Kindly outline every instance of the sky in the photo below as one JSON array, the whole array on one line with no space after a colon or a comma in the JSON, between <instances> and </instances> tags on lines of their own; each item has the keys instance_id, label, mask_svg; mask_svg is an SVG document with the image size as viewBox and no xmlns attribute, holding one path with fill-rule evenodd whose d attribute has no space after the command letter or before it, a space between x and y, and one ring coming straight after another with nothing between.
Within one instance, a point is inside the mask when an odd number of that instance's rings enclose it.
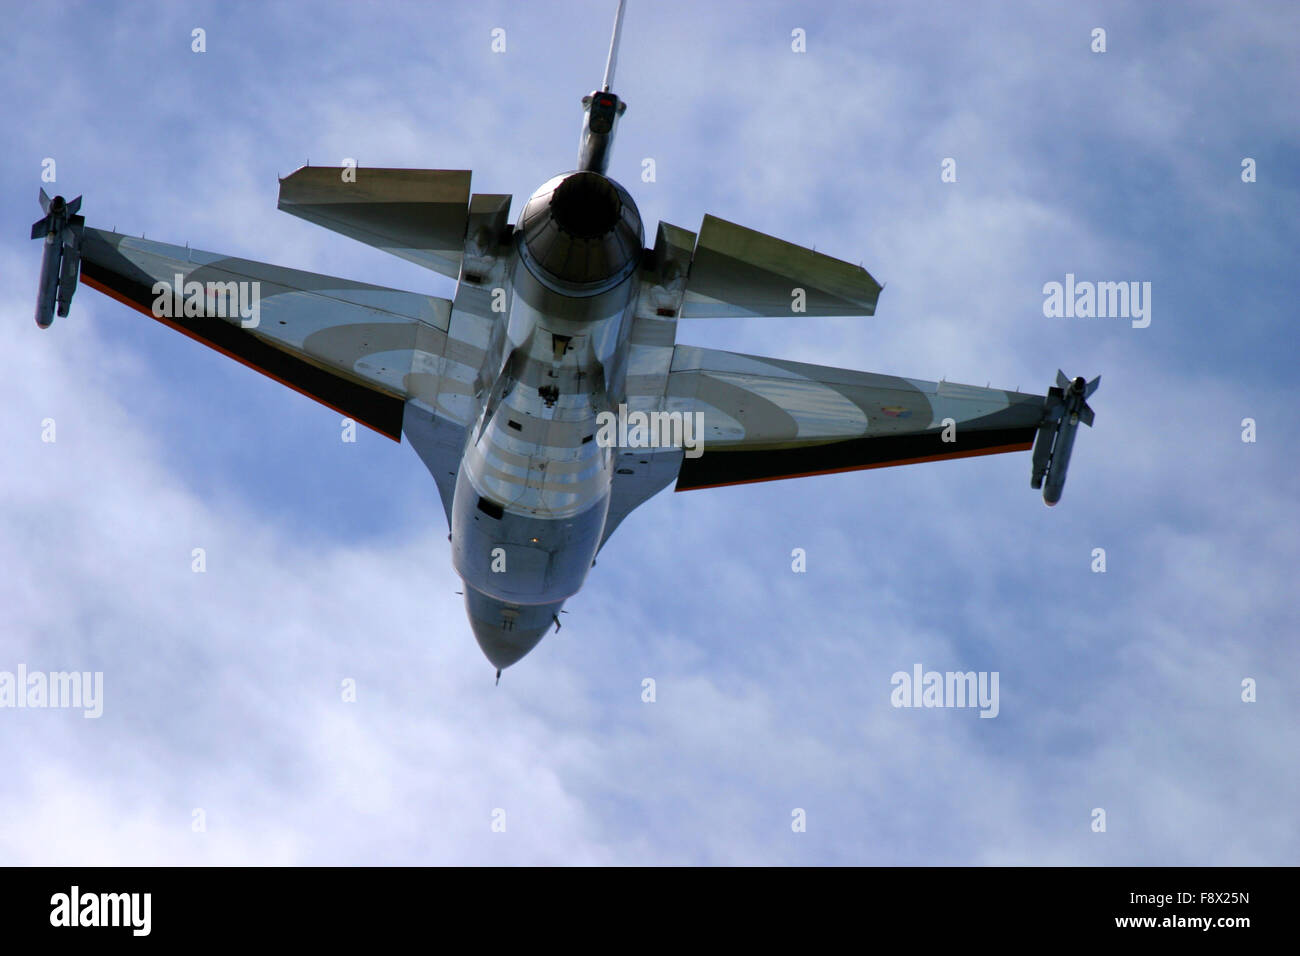
<instances>
[{"instance_id":1,"label":"sky","mask_svg":"<svg viewBox=\"0 0 1300 956\"><path fill-rule=\"evenodd\" d=\"M681 321L678 342L876 372L1043 392L1057 373L1103 377L1059 507L1045 509L1021 453L656 496L621 525L555 633L495 684L465 619L435 486L413 450L365 430L343 443L338 415L84 287L49 331L31 321L41 250L27 238L39 189L81 196L88 225L448 298L453 282L276 210L277 179L305 163L472 169L474 190L525 197L576 160L582 98L602 77L614 3L13 4L0 39L3 231L0 237L0 670L103 672L102 716L71 709L0 709L0 864L1239 865L1300 863L1297 420L1283 408L1296 365L1297 175L1300 9L1290 3L629 3L615 89L628 103L608 173L632 190L651 238L659 220L696 230L706 212L863 265L885 285L875 317ZM1044 285L1078 280L1151 282L1151 322L1044 316ZM999 710L894 707L892 675L914 669L999 674Z\"/></svg>"}]
</instances>

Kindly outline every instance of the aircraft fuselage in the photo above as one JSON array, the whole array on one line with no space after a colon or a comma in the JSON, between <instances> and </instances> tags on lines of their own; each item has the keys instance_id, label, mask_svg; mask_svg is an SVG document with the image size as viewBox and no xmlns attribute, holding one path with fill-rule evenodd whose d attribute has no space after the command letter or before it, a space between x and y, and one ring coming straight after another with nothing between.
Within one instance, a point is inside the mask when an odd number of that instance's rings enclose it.
<instances>
[{"instance_id":1,"label":"aircraft fuselage","mask_svg":"<svg viewBox=\"0 0 1300 956\"><path fill-rule=\"evenodd\" d=\"M553 178L539 189L526 205L513 238L503 293L508 304L505 339L498 351L500 367L469 434L455 488L451 517L452 563L465 584L466 605L475 636L490 661L499 668L509 666L533 648L556 619L563 602L581 588L601 542L609 507L615 450L597 441L597 416L622 402L628 339L638 286L637 269L644 240L638 211L624 188L594 171L580 171Z\"/></svg>"}]
</instances>

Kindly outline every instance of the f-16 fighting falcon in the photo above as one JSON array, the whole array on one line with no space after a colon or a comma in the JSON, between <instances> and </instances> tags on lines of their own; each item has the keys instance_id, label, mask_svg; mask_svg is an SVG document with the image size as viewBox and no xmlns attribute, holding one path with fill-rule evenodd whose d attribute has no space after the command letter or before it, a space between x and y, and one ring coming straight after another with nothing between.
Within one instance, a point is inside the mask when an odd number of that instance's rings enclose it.
<instances>
[{"instance_id":1,"label":"f-16 fighting falcon","mask_svg":"<svg viewBox=\"0 0 1300 956\"><path fill-rule=\"evenodd\" d=\"M509 195L470 193L470 171L304 166L280 181L278 209L458 280L451 301L88 228L77 200L40 196L45 216L31 230L45 245L35 321L43 328L65 315L79 281L393 439L405 436L432 474L448 519L453 565L462 579L469 626L498 675L536 646L583 584L599 550L628 514L675 479L676 491L1033 449L1031 482L1050 506L1061 497L1078 422L1094 422L1087 400L1099 383L1060 374L1046 396L861 372L677 344L679 321L720 316L872 316L882 286L863 268L708 215L697 233L661 221L648 248L637 206L627 189L606 175L617 126L627 106L612 90L624 5L619 3L602 87L586 96L577 166L541 184L511 226Z\"/></svg>"}]
</instances>

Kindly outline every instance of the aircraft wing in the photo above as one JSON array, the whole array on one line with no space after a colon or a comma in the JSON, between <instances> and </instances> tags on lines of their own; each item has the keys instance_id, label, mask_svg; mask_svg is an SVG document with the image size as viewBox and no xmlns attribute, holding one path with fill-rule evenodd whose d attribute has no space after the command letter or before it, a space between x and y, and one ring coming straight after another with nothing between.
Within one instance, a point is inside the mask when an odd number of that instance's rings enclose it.
<instances>
[{"instance_id":1,"label":"aircraft wing","mask_svg":"<svg viewBox=\"0 0 1300 956\"><path fill-rule=\"evenodd\" d=\"M683 458L677 478L676 491L1031 449L1045 410L1045 397L1017 392L854 371L687 346L675 346L661 409L703 414L702 456Z\"/></svg>"},{"instance_id":2,"label":"aircraft wing","mask_svg":"<svg viewBox=\"0 0 1300 956\"><path fill-rule=\"evenodd\" d=\"M407 402L417 403L454 426L464 429L463 412L483 359L487 333L476 326L491 320L453 311L447 300L86 228L81 250L81 282L393 439L400 440ZM232 294L246 308L255 299L257 309L231 307ZM179 284L185 294L179 303L172 291Z\"/></svg>"},{"instance_id":3,"label":"aircraft wing","mask_svg":"<svg viewBox=\"0 0 1300 956\"><path fill-rule=\"evenodd\" d=\"M453 278L459 275L469 216L471 171L451 170L322 167L304 166L280 181L279 209Z\"/></svg>"}]
</instances>

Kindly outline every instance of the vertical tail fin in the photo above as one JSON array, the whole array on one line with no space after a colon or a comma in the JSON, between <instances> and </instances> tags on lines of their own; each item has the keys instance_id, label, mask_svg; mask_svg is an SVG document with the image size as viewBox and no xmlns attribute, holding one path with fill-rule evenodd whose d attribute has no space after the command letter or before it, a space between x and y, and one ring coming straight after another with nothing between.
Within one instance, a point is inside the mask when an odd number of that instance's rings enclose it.
<instances>
[{"instance_id":1,"label":"vertical tail fin","mask_svg":"<svg viewBox=\"0 0 1300 956\"><path fill-rule=\"evenodd\" d=\"M618 118L625 112L627 104L611 91L616 66L626 0L619 0L604 77L602 89L585 96L582 101L585 110L578 165L579 170L596 172L603 175L607 169Z\"/></svg>"},{"instance_id":2,"label":"vertical tail fin","mask_svg":"<svg viewBox=\"0 0 1300 956\"><path fill-rule=\"evenodd\" d=\"M619 0L603 82L602 91L610 92L617 60L618 47L621 37L622 22L626 4L626 0Z\"/></svg>"}]
</instances>

